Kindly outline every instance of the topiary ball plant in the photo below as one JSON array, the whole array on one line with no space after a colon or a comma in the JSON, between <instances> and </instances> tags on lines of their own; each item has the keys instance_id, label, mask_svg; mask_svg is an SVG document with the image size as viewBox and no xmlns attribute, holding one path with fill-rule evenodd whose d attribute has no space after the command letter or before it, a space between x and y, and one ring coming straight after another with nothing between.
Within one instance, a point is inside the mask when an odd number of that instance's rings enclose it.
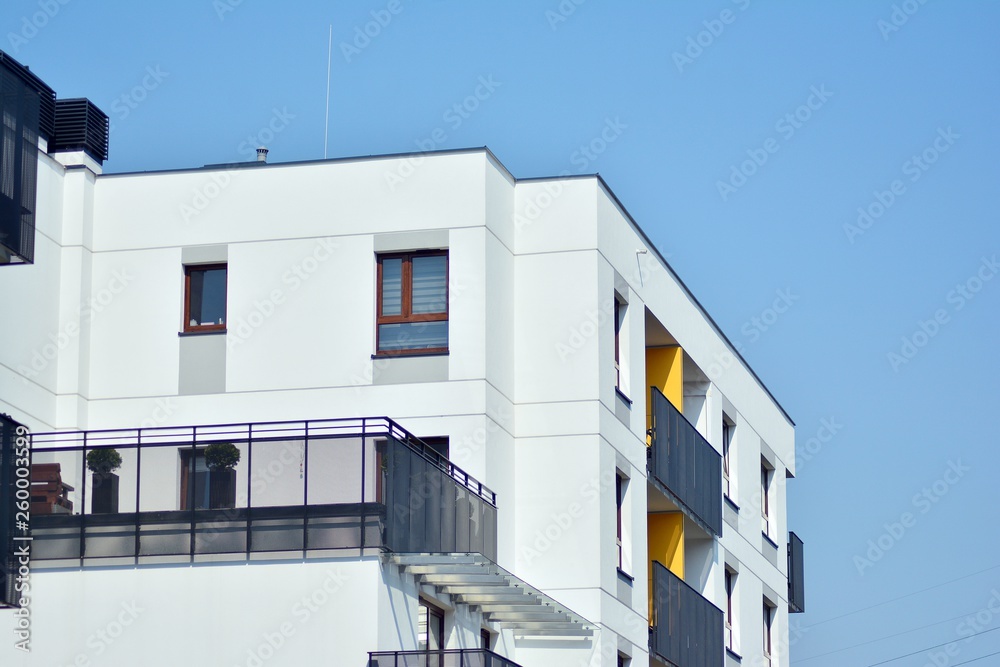
<instances>
[{"instance_id":1,"label":"topiary ball plant","mask_svg":"<svg viewBox=\"0 0 1000 667\"><path fill-rule=\"evenodd\" d=\"M210 470L215 470L219 471L228 470L232 470L239 463L241 456L240 450L234 445L230 443L217 443L208 446L205 450L205 461Z\"/></svg>"},{"instance_id":2,"label":"topiary ball plant","mask_svg":"<svg viewBox=\"0 0 1000 667\"><path fill-rule=\"evenodd\" d=\"M113 448L106 448L104 449L95 449L88 452L86 459L88 469L94 473L101 474L110 474L122 466L122 458L119 452Z\"/></svg>"}]
</instances>

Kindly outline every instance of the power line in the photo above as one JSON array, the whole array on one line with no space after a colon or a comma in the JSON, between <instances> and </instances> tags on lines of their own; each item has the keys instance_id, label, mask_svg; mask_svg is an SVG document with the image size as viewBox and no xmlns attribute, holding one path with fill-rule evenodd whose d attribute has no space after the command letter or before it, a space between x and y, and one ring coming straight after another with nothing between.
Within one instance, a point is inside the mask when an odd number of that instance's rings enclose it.
<instances>
[{"instance_id":1,"label":"power line","mask_svg":"<svg viewBox=\"0 0 1000 667\"><path fill-rule=\"evenodd\" d=\"M827 656L855 648L882 641L945 623L965 618L974 614L982 609L978 609L971 612L947 619L908 630L882 637L837 649L821 654L819 654L796 660L796 664L817 658Z\"/></svg>"},{"instance_id":2,"label":"power line","mask_svg":"<svg viewBox=\"0 0 1000 667\"><path fill-rule=\"evenodd\" d=\"M957 641L953 639L939 644L923 648L916 651L879 662L870 664L866 667L874 667L915 655L919 654L932 649L937 648L951 644ZM995 627L970 635L963 636L963 638L968 639L984 634L995 631L1000 630L1000 627Z\"/></svg>"},{"instance_id":3,"label":"power line","mask_svg":"<svg viewBox=\"0 0 1000 667\"><path fill-rule=\"evenodd\" d=\"M966 661L960 663L956 663L951 667L956 667L978 661L987 657L995 656L1000 655L1000 651L991 653Z\"/></svg>"},{"instance_id":4,"label":"power line","mask_svg":"<svg viewBox=\"0 0 1000 667\"><path fill-rule=\"evenodd\" d=\"M960 577L894 598L865 607L838 615L803 627L802 630L807 630L826 623L855 614L875 608L913 596L925 592L951 584L955 582L975 576L995 569L1000 568L1000 564Z\"/></svg>"}]
</instances>

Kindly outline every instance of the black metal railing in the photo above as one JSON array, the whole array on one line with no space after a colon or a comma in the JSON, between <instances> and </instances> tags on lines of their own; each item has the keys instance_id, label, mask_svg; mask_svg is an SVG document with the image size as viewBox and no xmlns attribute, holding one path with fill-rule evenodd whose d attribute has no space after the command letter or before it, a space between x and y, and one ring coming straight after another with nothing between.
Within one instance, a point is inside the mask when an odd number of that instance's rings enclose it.
<instances>
[{"instance_id":1,"label":"black metal railing","mask_svg":"<svg viewBox=\"0 0 1000 667\"><path fill-rule=\"evenodd\" d=\"M393 651L369 652L369 658L368 667L521 667L516 663L486 649L453 649L451 650L423 651Z\"/></svg>"},{"instance_id":2,"label":"black metal railing","mask_svg":"<svg viewBox=\"0 0 1000 667\"><path fill-rule=\"evenodd\" d=\"M722 536L722 470L721 457L695 428L671 403L657 387L651 387L652 417L652 440L648 455L648 472L650 477L680 509L710 532Z\"/></svg>"},{"instance_id":3,"label":"black metal railing","mask_svg":"<svg viewBox=\"0 0 1000 667\"><path fill-rule=\"evenodd\" d=\"M788 539L788 591L789 611L793 613L800 613L805 611L804 575L804 546L802 541L794 532L790 532Z\"/></svg>"},{"instance_id":4,"label":"black metal railing","mask_svg":"<svg viewBox=\"0 0 1000 667\"><path fill-rule=\"evenodd\" d=\"M43 473L64 491L58 499L36 498L32 502L33 560L61 565L113 558L147 562L228 554L237 560L253 554L375 548L392 552L469 552L496 559L496 496L492 491L386 417L372 418L32 434L32 475ZM121 467L109 473L88 471L88 453L112 449L118 451ZM239 459L230 471L210 468L209 445L231 444Z\"/></svg>"},{"instance_id":5,"label":"black metal railing","mask_svg":"<svg viewBox=\"0 0 1000 667\"><path fill-rule=\"evenodd\" d=\"M653 561L653 617L650 632L650 651L663 660L679 667L722 667L724 663L724 613L658 561Z\"/></svg>"}]
</instances>

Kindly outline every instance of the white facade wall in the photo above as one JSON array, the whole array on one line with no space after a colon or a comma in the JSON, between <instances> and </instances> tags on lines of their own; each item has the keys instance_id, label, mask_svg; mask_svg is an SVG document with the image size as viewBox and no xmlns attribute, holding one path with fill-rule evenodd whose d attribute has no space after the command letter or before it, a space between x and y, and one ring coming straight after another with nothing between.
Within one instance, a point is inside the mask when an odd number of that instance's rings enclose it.
<instances>
[{"instance_id":1,"label":"white facade wall","mask_svg":"<svg viewBox=\"0 0 1000 667\"><path fill-rule=\"evenodd\" d=\"M0 331L0 408L35 430L114 428L387 415L419 436L449 436L452 460L498 493L498 563L602 628L593 640L569 642L501 636L504 653L531 665L615 665L619 650L642 666L648 663L645 324L646 309L668 328L709 388L689 417L720 453L722 411L736 421L737 522L726 523L721 540L691 541L689 582L720 608L725 607L724 566L736 563L743 660L760 655L761 595L777 596L776 637L787 636L784 476L795 471L792 423L597 178L516 181L486 150L423 155L402 183L386 181L415 158L393 157L100 177L85 168L66 169L45 155L40 166L36 263L0 270L0 283L13 313L32 313ZM240 622L260 605L281 608L320 583L330 562L44 572L37 575L38 644L51 647L11 665L70 664L73 650L85 652L91 626L80 622L82 599L95 623L112 618L120 595L101 597L104 590L127 591L149 608L107 653L129 654L167 628L192 639L164 656L163 664L241 662L211 642L231 647L271 630L246 622L244 637L213 638L204 622L234 609ZM433 359L375 359L376 251L447 247L450 273L449 354ZM338 664L363 664L365 651L411 648L414 635L401 618L416 619L417 590L412 579L372 560L336 561L351 573L351 594L333 600L301 634L311 642L289 641L276 664L296 664L313 646L337 646ZM211 354L219 366L219 389L195 394L183 371L193 340L181 336L185 257L223 258L228 264L228 333ZM760 536L759 464L762 452L774 466L775 560ZM623 335L623 374L630 410L615 393L612 301L616 288L629 300ZM615 471L628 477L625 569L636 579L627 585L617 573ZM450 615L451 646L476 646L481 618L441 598ZM173 471L162 478L164 494L177 489ZM49 638L66 626L74 630L57 643ZM789 664L785 648L775 665Z\"/></svg>"}]
</instances>

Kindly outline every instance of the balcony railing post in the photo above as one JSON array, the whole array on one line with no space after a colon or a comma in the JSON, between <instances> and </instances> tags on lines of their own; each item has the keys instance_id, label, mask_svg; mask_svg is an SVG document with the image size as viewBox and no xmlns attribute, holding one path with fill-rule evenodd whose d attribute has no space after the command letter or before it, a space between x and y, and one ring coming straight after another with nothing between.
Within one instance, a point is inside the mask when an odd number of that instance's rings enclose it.
<instances>
[{"instance_id":1,"label":"balcony railing post","mask_svg":"<svg viewBox=\"0 0 1000 667\"><path fill-rule=\"evenodd\" d=\"M309 456L310 434L310 421L305 421L303 464L303 557L305 559L308 549L308 522L309 518L308 511L308 494L309 472Z\"/></svg>"},{"instance_id":2,"label":"balcony railing post","mask_svg":"<svg viewBox=\"0 0 1000 667\"><path fill-rule=\"evenodd\" d=\"M140 530L140 495L141 473L142 467L141 462L142 440L142 430L140 427L137 431L136 460L136 486L134 512L135 510L135 539L134 543L135 557L135 562L138 566L138 559L141 553Z\"/></svg>"},{"instance_id":3,"label":"balcony railing post","mask_svg":"<svg viewBox=\"0 0 1000 667\"><path fill-rule=\"evenodd\" d=\"M249 560L252 549L252 486L251 482L253 467L253 424L247 424L247 472L246 531L245 537L246 553L247 560Z\"/></svg>"},{"instance_id":4,"label":"balcony railing post","mask_svg":"<svg viewBox=\"0 0 1000 667\"><path fill-rule=\"evenodd\" d=\"M83 442L83 446L81 452L81 473L80 508L81 521L80 542L80 562L82 566L85 555L86 543L86 488L87 474L86 460L88 445L88 433L84 431Z\"/></svg>"},{"instance_id":5,"label":"balcony railing post","mask_svg":"<svg viewBox=\"0 0 1000 667\"><path fill-rule=\"evenodd\" d=\"M367 441L366 430L367 420L362 418L361 431L361 492L360 505L361 509L360 534L360 545L361 553L364 554L365 543L366 523L367 519L365 510L366 504L365 484L366 480Z\"/></svg>"},{"instance_id":6,"label":"balcony railing post","mask_svg":"<svg viewBox=\"0 0 1000 667\"><path fill-rule=\"evenodd\" d=\"M194 562L195 549L196 545L196 511L195 494L196 478L197 432L198 428L194 425L191 432L191 453L188 464L188 499L190 506L190 562Z\"/></svg>"}]
</instances>

